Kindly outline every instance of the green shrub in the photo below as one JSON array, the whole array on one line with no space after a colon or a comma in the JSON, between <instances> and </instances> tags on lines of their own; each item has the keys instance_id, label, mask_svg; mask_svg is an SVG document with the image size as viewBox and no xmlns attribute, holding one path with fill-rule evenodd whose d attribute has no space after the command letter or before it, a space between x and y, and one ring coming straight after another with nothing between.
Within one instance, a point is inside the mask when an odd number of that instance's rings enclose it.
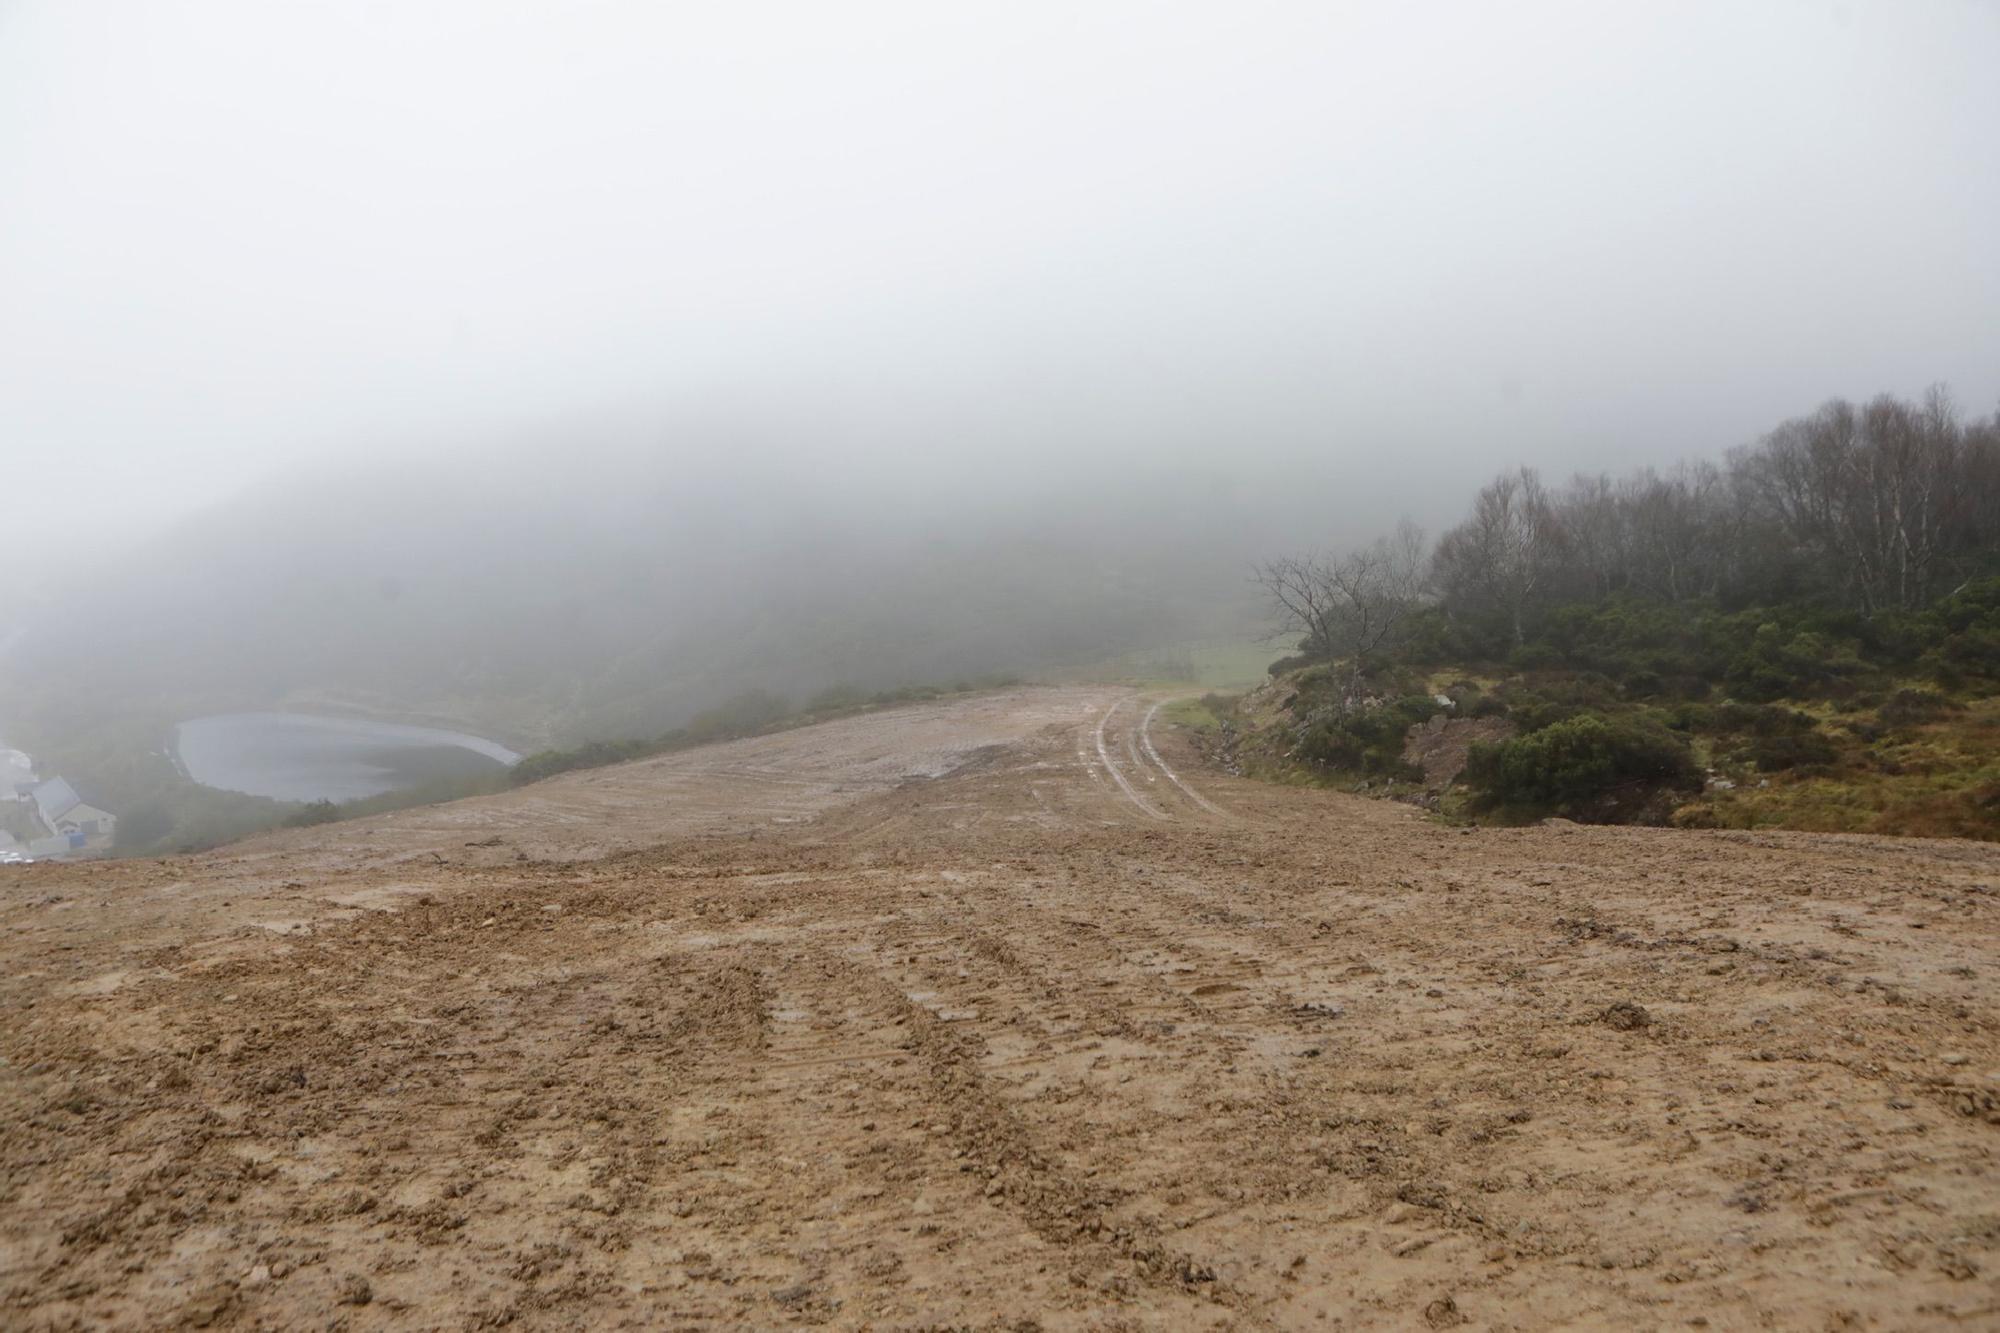
<instances>
[{"instance_id":1,"label":"green shrub","mask_svg":"<svg viewBox=\"0 0 2000 1333\"><path fill-rule=\"evenodd\" d=\"M1345 713L1329 708L1315 711L1297 728L1292 757L1318 769L1417 781L1422 779L1421 770L1403 761L1402 754L1409 727L1439 711L1439 706L1429 697L1409 696L1375 708Z\"/></svg>"},{"instance_id":2,"label":"green shrub","mask_svg":"<svg viewBox=\"0 0 2000 1333\"><path fill-rule=\"evenodd\" d=\"M1812 716L1801 711L1764 704L1748 704L1736 701L1727 701L1708 710L1708 726L1703 729L1712 734L1741 733L1762 737L1796 735L1814 730L1817 724Z\"/></svg>"},{"instance_id":3,"label":"green shrub","mask_svg":"<svg viewBox=\"0 0 2000 1333\"><path fill-rule=\"evenodd\" d=\"M1484 695L1485 691L1483 687L1471 679L1462 677L1450 682L1442 692L1454 700L1456 705L1462 710Z\"/></svg>"},{"instance_id":4,"label":"green shrub","mask_svg":"<svg viewBox=\"0 0 2000 1333\"><path fill-rule=\"evenodd\" d=\"M1663 728L1640 722L1613 722L1595 714L1582 714L1497 743L1473 746L1465 776L1477 799L1490 806L1518 806L1575 810L1607 797L1644 790L1693 790L1701 785L1701 775L1685 742Z\"/></svg>"},{"instance_id":5,"label":"green shrub","mask_svg":"<svg viewBox=\"0 0 2000 1333\"><path fill-rule=\"evenodd\" d=\"M285 826L297 828L311 827L340 820L344 817L340 806L331 800L322 799L304 804L284 820Z\"/></svg>"},{"instance_id":6,"label":"green shrub","mask_svg":"<svg viewBox=\"0 0 2000 1333\"><path fill-rule=\"evenodd\" d=\"M572 748L546 750L527 755L514 766L507 777L511 785L520 786L573 770L614 764L656 753L661 747L659 742L631 741L591 741Z\"/></svg>"},{"instance_id":7,"label":"green shrub","mask_svg":"<svg viewBox=\"0 0 2000 1333\"><path fill-rule=\"evenodd\" d=\"M1408 619L1402 629L1401 659L1409 663L1440 664L1485 659L1492 644L1461 621L1446 613L1440 606L1430 606L1419 611Z\"/></svg>"},{"instance_id":8,"label":"green shrub","mask_svg":"<svg viewBox=\"0 0 2000 1333\"><path fill-rule=\"evenodd\" d=\"M1662 711L1658 715L1663 725L1674 731L1689 734L1709 733L1716 730L1715 708L1706 704L1682 701Z\"/></svg>"},{"instance_id":9,"label":"green shrub","mask_svg":"<svg viewBox=\"0 0 2000 1333\"><path fill-rule=\"evenodd\" d=\"M1572 720L1588 711L1578 706L1531 698L1515 703L1508 713L1521 733L1531 733Z\"/></svg>"},{"instance_id":10,"label":"green shrub","mask_svg":"<svg viewBox=\"0 0 2000 1333\"><path fill-rule=\"evenodd\" d=\"M1712 691L1711 683L1699 675L1674 674L1665 677L1666 692L1678 699L1688 701L1698 701L1709 696Z\"/></svg>"},{"instance_id":11,"label":"green shrub","mask_svg":"<svg viewBox=\"0 0 2000 1333\"><path fill-rule=\"evenodd\" d=\"M1532 732L1617 703L1621 692L1615 682L1595 671L1542 672L1517 683L1508 684L1499 692L1506 705L1506 714L1522 732Z\"/></svg>"},{"instance_id":12,"label":"green shrub","mask_svg":"<svg viewBox=\"0 0 2000 1333\"><path fill-rule=\"evenodd\" d=\"M1866 672L1867 664L1856 655L1856 641L1809 629L1794 630L1776 619L1758 626L1746 648L1733 658L1724 677L1735 696L1760 703L1786 697L1805 697L1853 692L1853 678Z\"/></svg>"},{"instance_id":13,"label":"green shrub","mask_svg":"<svg viewBox=\"0 0 2000 1333\"><path fill-rule=\"evenodd\" d=\"M1990 680L2000 679L2000 627L1978 626L1951 634L1927 660L1935 663L1940 674L1948 672L1953 679L1976 678Z\"/></svg>"},{"instance_id":14,"label":"green shrub","mask_svg":"<svg viewBox=\"0 0 2000 1333\"><path fill-rule=\"evenodd\" d=\"M2000 631L2000 575L1971 581L1940 602L1927 613L1925 618L1945 633L1953 634L1979 630Z\"/></svg>"},{"instance_id":15,"label":"green shrub","mask_svg":"<svg viewBox=\"0 0 2000 1333\"><path fill-rule=\"evenodd\" d=\"M1939 721L1955 711L1960 711L1962 706L1940 694L1924 690L1905 688L1898 691L1877 709L1877 715L1883 724L1890 727L1903 727Z\"/></svg>"},{"instance_id":16,"label":"green shrub","mask_svg":"<svg viewBox=\"0 0 2000 1333\"><path fill-rule=\"evenodd\" d=\"M1649 699L1668 693L1669 689L1667 682L1659 673L1648 670L1641 670L1627 677L1623 682L1622 693L1627 699Z\"/></svg>"},{"instance_id":17,"label":"green shrub","mask_svg":"<svg viewBox=\"0 0 2000 1333\"><path fill-rule=\"evenodd\" d=\"M1839 751L1828 738L1815 730L1801 733L1757 736L1739 753L1741 757L1765 772L1828 767L1837 762Z\"/></svg>"}]
</instances>

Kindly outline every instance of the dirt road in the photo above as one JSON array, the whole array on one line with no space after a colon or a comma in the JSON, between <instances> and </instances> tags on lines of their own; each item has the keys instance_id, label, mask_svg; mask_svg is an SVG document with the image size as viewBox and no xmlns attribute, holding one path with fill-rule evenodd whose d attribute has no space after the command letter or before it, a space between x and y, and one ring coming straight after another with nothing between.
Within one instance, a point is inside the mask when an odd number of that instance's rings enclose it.
<instances>
[{"instance_id":1,"label":"dirt road","mask_svg":"<svg viewBox=\"0 0 2000 1333\"><path fill-rule=\"evenodd\" d=\"M0 1326L740 1327L749 1326L1093 1328L2000 1327L2000 1050L1995 847L1919 840L1557 828L1454 832L1391 804L1232 780L1204 770L1144 699L1105 689L1045 689L903 710L554 781L498 798L297 833L177 861L34 868L1 876Z\"/></svg>"}]
</instances>

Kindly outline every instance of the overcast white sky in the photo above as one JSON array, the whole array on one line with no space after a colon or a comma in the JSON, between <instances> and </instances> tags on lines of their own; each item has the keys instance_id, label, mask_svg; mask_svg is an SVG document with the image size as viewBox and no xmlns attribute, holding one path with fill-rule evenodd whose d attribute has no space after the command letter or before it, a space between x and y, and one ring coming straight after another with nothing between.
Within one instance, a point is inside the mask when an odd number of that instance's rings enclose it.
<instances>
[{"instance_id":1,"label":"overcast white sky","mask_svg":"<svg viewBox=\"0 0 2000 1333\"><path fill-rule=\"evenodd\" d=\"M1513 462L1618 464L1734 444L1832 394L1916 393L1939 378L1982 414L2000 395L2000 9L1990 0L1725 0L1719 3L759 3L0 2L0 505L44 549L106 546L303 460L453 446L620 413L663 423L778 411L809 449L815 417L842 417L842 441L1020 458L1169 459L1182 450L1238 451L1255 467L1307 454L1476 474Z\"/></svg>"}]
</instances>

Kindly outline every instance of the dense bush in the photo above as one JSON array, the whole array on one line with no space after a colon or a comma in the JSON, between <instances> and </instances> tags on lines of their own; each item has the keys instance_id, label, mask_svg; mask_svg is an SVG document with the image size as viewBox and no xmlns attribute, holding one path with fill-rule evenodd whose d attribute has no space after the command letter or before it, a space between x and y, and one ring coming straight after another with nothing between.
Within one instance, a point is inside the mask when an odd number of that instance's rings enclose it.
<instances>
[{"instance_id":1,"label":"dense bush","mask_svg":"<svg viewBox=\"0 0 2000 1333\"><path fill-rule=\"evenodd\" d=\"M1652 699L1671 692L1668 681L1656 671L1641 670L1625 678L1620 688L1625 698L1635 700Z\"/></svg>"},{"instance_id":2,"label":"dense bush","mask_svg":"<svg viewBox=\"0 0 2000 1333\"><path fill-rule=\"evenodd\" d=\"M1740 753L1740 757L1765 772L1827 767L1836 762L1839 756L1837 748L1825 735L1814 730L1782 734L1754 736Z\"/></svg>"},{"instance_id":3,"label":"dense bush","mask_svg":"<svg viewBox=\"0 0 2000 1333\"><path fill-rule=\"evenodd\" d=\"M1848 609L1806 602L1723 610L1714 601L1658 602L1628 594L1554 605L1524 642L1516 645L1461 625L1434 631L1412 643L1403 660L1439 664L1455 661L1501 664L1536 681L1535 689L1553 701L1595 706L1615 697L1627 701L1696 700L1719 687L1738 700L1764 703L1786 698L1848 697L1885 673L1922 669L1949 685L1968 679L2000 679L2000 577L1974 581L1927 612L1886 612L1869 617ZM1562 676L1591 676L1615 682L1615 693L1599 700L1551 694L1541 681Z\"/></svg>"},{"instance_id":4,"label":"dense bush","mask_svg":"<svg viewBox=\"0 0 2000 1333\"><path fill-rule=\"evenodd\" d=\"M1601 710L1617 702L1621 693L1615 681L1593 670L1575 671L1537 671L1502 687L1497 693L1506 706L1505 714L1521 732L1537 731L1585 713Z\"/></svg>"},{"instance_id":5,"label":"dense bush","mask_svg":"<svg viewBox=\"0 0 2000 1333\"><path fill-rule=\"evenodd\" d=\"M1544 664L1586 669L1625 681L1647 676L1663 685L1667 677L1703 674L1715 668L1705 649L1702 621L1687 607L1623 595L1596 602L1577 602L1555 608L1534 644L1543 650Z\"/></svg>"},{"instance_id":6,"label":"dense bush","mask_svg":"<svg viewBox=\"0 0 2000 1333\"><path fill-rule=\"evenodd\" d=\"M1403 760L1402 753L1409 728L1440 710L1438 705L1428 697L1411 696L1378 707L1343 713L1331 708L1316 710L1297 728L1292 757L1317 769L1421 781L1421 771Z\"/></svg>"},{"instance_id":7,"label":"dense bush","mask_svg":"<svg viewBox=\"0 0 2000 1333\"><path fill-rule=\"evenodd\" d=\"M1877 715L1884 726L1895 727L1918 725L1942 720L1962 707L1944 696L1931 691L1905 688L1898 691L1877 709Z\"/></svg>"},{"instance_id":8,"label":"dense bush","mask_svg":"<svg viewBox=\"0 0 2000 1333\"><path fill-rule=\"evenodd\" d=\"M1984 635L1990 641L2000 636L2000 577L1988 577L1968 582L1928 611L1922 619L1929 638L1934 640L1963 635Z\"/></svg>"},{"instance_id":9,"label":"dense bush","mask_svg":"<svg viewBox=\"0 0 2000 1333\"><path fill-rule=\"evenodd\" d=\"M1608 720L1596 714L1580 714L1536 731L1472 748L1465 776L1476 796L1487 805L1575 810L1604 798L1645 789L1693 790L1701 785L1701 775L1685 742L1665 729L1641 722Z\"/></svg>"},{"instance_id":10,"label":"dense bush","mask_svg":"<svg viewBox=\"0 0 2000 1333\"><path fill-rule=\"evenodd\" d=\"M1507 715L1521 733L1535 732L1568 721L1589 711L1583 705L1553 701L1537 696L1530 695L1513 699L1509 705Z\"/></svg>"},{"instance_id":11,"label":"dense bush","mask_svg":"<svg viewBox=\"0 0 2000 1333\"><path fill-rule=\"evenodd\" d=\"M1427 606L1412 615L1405 626L1402 646L1398 656L1403 662L1437 664L1485 659L1493 655L1489 641L1478 636L1462 618L1454 617L1438 606Z\"/></svg>"},{"instance_id":12,"label":"dense bush","mask_svg":"<svg viewBox=\"0 0 2000 1333\"><path fill-rule=\"evenodd\" d=\"M514 785L523 785L574 770L623 762L657 752L657 742L629 741L591 741L572 748L544 750L525 756L509 772L509 782Z\"/></svg>"},{"instance_id":13,"label":"dense bush","mask_svg":"<svg viewBox=\"0 0 2000 1333\"><path fill-rule=\"evenodd\" d=\"M1733 701L1726 701L1707 710L1707 725L1701 729L1713 734L1740 733L1760 737L1794 736L1814 730L1817 724L1811 715L1797 710L1766 704L1749 704Z\"/></svg>"},{"instance_id":14,"label":"dense bush","mask_svg":"<svg viewBox=\"0 0 2000 1333\"><path fill-rule=\"evenodd\" d=\"M1734 694L1743 699L1766 702L1785 697L1807 697L1851 692L1850 679L1867 671L1867 666L1857 655L1855 641L1836 639L1812 630L1793 630L1775 620L1759 626L1746 649L1731 661L1724 678Z\"/></svg>"}]
</instances>

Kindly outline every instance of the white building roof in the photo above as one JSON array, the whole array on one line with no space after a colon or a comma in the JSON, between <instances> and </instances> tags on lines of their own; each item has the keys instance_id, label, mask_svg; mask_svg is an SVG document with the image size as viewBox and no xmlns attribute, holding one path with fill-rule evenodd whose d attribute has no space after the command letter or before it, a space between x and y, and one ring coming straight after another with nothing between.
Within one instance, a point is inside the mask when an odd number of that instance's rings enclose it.
<instances>
[{"instance_id":1,"label":"white building roof","mask_svg":"<svg viewBox=\"0 0 2000 1333\"><path fill-rule=\"evenodd\" d=\"M34 787L32 795L43 821L53 829L56 820L83 802L67 781L58 776Z\"/></svg>"}]
</instances>

